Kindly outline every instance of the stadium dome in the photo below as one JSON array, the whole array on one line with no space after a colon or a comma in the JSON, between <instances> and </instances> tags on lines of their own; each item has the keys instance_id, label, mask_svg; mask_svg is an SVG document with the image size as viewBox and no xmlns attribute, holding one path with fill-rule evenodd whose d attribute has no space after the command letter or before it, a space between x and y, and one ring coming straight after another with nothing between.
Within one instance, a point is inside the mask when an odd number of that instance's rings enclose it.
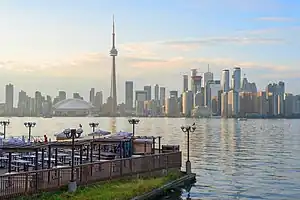
<instances>
[{"instance_id":1,"label":"stadium dome","mask_svg":"<svg viewBox=\"0 0 300 200\"><path fill-rule=\"evenodd\" d=\"M57 103L53 106L54 115L59 116L84 116L88 115L93 108L93 105L90 103L81 99L66 99Z\"/></svg>"}]
</instances>

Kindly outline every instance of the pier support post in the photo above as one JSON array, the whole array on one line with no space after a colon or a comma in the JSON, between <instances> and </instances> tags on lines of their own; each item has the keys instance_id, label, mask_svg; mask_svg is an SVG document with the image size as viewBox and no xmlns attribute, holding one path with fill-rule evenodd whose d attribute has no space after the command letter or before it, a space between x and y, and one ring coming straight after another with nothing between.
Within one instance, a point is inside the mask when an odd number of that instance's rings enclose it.
<instances>
[{"instance_id":1,"label":"pier support post","mask_svg":"<svg viewBox=\"0 0 300 200\"><path fill-rule=\"evenodd\" d=\"M186 161L186 172L187 174L191 174L192 173L191 170L191 163L188 159L188 161Z\"/></svg>"},{"instance_id":2,"label":"pier support post","mask_svg":"<svg viewBox=\"0 0 300 200\"><path fill-rule=\"evenodd\" d=\"M76 181L70 181L68 185L68 192L72 193L76 191L77 187L77 185Z\"/></svg>"}]
</instances>

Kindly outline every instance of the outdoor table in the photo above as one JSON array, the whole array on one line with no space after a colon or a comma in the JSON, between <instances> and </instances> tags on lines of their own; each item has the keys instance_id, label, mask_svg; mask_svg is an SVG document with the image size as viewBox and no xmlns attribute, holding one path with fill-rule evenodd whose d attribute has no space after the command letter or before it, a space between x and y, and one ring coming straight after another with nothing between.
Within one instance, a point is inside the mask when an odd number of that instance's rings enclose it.
<instances>
[{"instance_id":1,"label":"outdoor table","mask_svg":"<svg viewBox=\"0 0 300 200\"><path fill-rule=\"evenodd\" d=\"M19 172L19 168L21 164L23 164L24 168L24 171L28 171L28 166L30 162L31 161L23 160L13 160L12 163L16 163L18 167L18 168L17 168Z\"/></svg>"},{"instance_id":2,"label":"outdoor table","mask_svg":"<svg viewBox=\"0 0 300 200\"><path fill-rule=\"evenodd\" d=\"M5 167L5 164L7 164L8 158L6 157L0 157L0 167L3 168Z\"/></svg>"}]
</instances>

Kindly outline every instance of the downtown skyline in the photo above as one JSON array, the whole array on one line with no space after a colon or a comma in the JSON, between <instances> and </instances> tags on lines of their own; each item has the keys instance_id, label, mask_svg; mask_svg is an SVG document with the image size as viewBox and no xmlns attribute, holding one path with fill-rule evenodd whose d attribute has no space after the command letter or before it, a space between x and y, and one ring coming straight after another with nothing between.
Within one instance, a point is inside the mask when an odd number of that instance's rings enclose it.
<instances>
[{"instance_id":1,"label":"downtown skyline","mask_svg":"<svg viewBox=\"0 0 300 200\"><path fill-rule=\"evenodd\" d=\"M78 92L86 98L91 87L102 90L104 98L109 97L111 72L111 59L108 52L111 47L111 17L114 12L116 16L117 36L117 47L120 53L117 59L117 84L118 102L124 101L124 85L126 80L134 81L134 88L139 91L143 86L158 84L172 90L182 90L181 78L184 73L189 74L190 68L199 68L206 72L208 63L216 79L220 78L222 69L231 69L236 65L241 67L249 80L256 82L258 89L263 89L268 83L283 80L286 84L287 92L298 94L297 87L300 83L299 60L296 56L296 49L299 45L299 39L295 36L300 33L299 20L296 11L299 6L294 0L286 4L282 1L269 1L259 4L257 0L241 2L229 0L226 6L222 0L220 4L204 2L200 7L196 1L176 1L169 5L170 9L166 11L167 3L154 3L150 5L148 1L133 2L128 12L122 3L115 6L105 1L101 5L95 1L86 1L82 9L83 4L79 3L72 5L73 11L65 10L66 6L71 6L70 1L58 4L58 1L39 3L32 1L28 5L16 4L21 1L5 1L0 3L1 15L1 42L5 47L0 50L1 79L0 85L11 83L16 86L15 91L26 90L31 96L36 90L46 91L52 96L56 95L58 90L64 90L68 92ZM156 16L150 13L146 8L163 8L157 9ZM189 12L179 19L174 17L176 12L182 13ZM26 6L25 16L19 14L21 10ZM90 9L90 15L84 16L86 9ZM4 100L3 93L0 93L0 100ZM223 4L224 11L219 11ZM222 15L228 18L222 20ZM213 7L216 12L211 13ZM57 15L50 15L51 11ZM59 9L58 5L64 8Z\"/></svg>"}]
</instances>

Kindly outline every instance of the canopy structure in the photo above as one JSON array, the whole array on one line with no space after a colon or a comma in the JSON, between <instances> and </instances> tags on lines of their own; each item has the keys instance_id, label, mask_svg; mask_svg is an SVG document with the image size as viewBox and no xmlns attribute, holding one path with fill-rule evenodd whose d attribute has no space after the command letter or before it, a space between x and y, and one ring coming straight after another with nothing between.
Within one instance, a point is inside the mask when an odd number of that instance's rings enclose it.
<instances>
[{"instance_id":1,"label":"canopy structure","mask_svg":"<svg viewBox=\"0 0 300 200\"><path fill-rule=\"evenodd\" d=\"M111 132L99 129L97 130L96 131L89 134L87 135L89 136L93 136L93 137L97 136L101 137L99 136L104 136L112 134L111 133Z\"/></svg>"},{"instance_id":2,"label":"canopy structure","mask_svg":"<svg viewBox=\"0 0 300 200\"><path fill-rule=\"evenodd\" d=\"M110 137L120 137L129 138L133 136L133 134L129 132L119 131L121 132L118 132L115 134Z\"/></svg>"}]
</instances>

